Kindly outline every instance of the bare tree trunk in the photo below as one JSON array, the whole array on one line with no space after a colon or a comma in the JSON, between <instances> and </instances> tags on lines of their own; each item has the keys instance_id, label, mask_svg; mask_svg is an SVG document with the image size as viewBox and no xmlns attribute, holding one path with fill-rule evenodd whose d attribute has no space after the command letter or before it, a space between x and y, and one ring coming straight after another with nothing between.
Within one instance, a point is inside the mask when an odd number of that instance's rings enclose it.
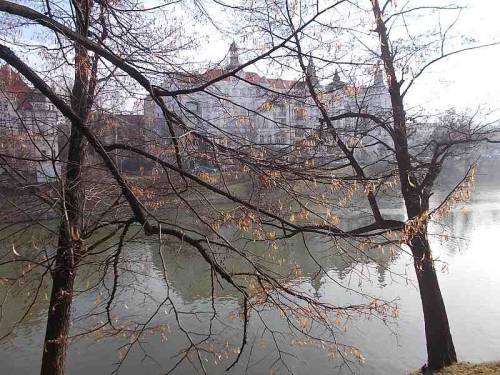
<instances>
[{"instance_id":1,"label":"bare tree trunk","mask_svg":"<svg viewBox=\"0 0 500 375\"><path fill-rule=\"evenodd\" d=\"M62 207L63 217L60 224L57 253L52 275L53 280L42 360L41 375L53 374L60 375L64 374L70 324L72 300L78 260L81 256L82 246L81 236L83 215L82 208L83 203L82 170L84 159L84 137L76 123L72 123L68 149L68 154L63 192ZM75 45L75 79L71 95L71 108L83 121L87 121L91 99L89 95L89 84L91 73L88 51L79 45ZM88 28L88 22L84 19L78 19L79 30L84 36ZM97 59L93 62L97 65Z\"/></svg>"},{"instance_id":2,"label":"bare tree trunk","mask_svg":"<svg viewBox=\"0 0 500 375\"><path fill-rule=\"evenodd\" d=\"M76 272L76 264L82 248L80 236L81 231L82 203L81 170L83 159L83 137L74 124L71 129L63 203L63 210L66 215L60 223L58 245L55 263L52 273L53 282L47 322L41 371L41 375L56 374L64 374L64 365L67 351L74 283ZM79 88L75 88L72 93L77 93Z\"/></svg>"},{"instance_id":3,"label":"bare tree trunk","mask_svg":"<svg viewBox=\"0 0 500 375\"><path fill-rule=\"evenodd\" d=\"M53 282L49 308L42 361L41 374L45 375L54 374L64 374L64 367L68 342L73 291L75 277L74 256L79 247L78 242L68 238L68 234L62 224L55 266L52 273Z\"/></svg>"},{"instance_id":4,"label":"bare tree trunk","mask_svg":"<svg viewBox=\"0 0 500 375\"><path fill-rule=\"evenodd\" d=\"M388 82L394 126L393 139L402 193L405 202L408 218L412 219L420 216L429 210L429 192L435 177L428 182L426 186L420 186L414 177L407 137L406 117L403 97L394 64L394 56L390 48L390 43L388 33L381 8L378 0L371 0L376 27L380 42L381 56ZM433 263L430 246L427 239L427 227L425 226L422 233L411 239L408 244L412 251L416 273L418 281L424 316L428 358L427 366L433 371L452 364L457 360L449 326L447 315Z\"/></svg>"},{"instance_id":5,"label":"bare tree trunk","mask_svg":"<svg viewBox=\"0 0 500 375\"><path fill-rule=\"evenodd\" d=\"M449 326L446 310L440 289L433 261L430 257L430 247L428 241L424 238L419 237L413 239L410 246L414 255L414 265L419 287L424 317L428 359L427 367L432 370L437 370L456 362L457 358Z\"/></svg>"}]
</instances>

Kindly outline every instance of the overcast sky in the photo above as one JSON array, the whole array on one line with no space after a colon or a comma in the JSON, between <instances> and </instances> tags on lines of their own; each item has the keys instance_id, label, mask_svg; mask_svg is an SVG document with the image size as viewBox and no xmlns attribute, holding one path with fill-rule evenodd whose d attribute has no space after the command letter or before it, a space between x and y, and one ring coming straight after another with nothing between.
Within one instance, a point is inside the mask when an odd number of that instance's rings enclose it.
<instances>
[{"instance_id":1,"label":"overcast sky","mask_svg":"<svg viewBox=\"0 0 500 375\"><path fill-rule=\"evenodd\" d=\"M480 104L494 108L500 108L500 46L494 46L479 50L475 50L451 57L445 61L438 63L433 70L426 74L420 82L411 99L416 100L421 104L464 107L474 107ZM500 41L500 0L469 0L463 2L469 7L461 14L460 30L475 37L483 42L494 41Z\"/></svg>"},{"instance_id":2,"label":"overcast sky","mask_svg":"<svg viewBox=\"0 0 500 375\"><path fill-rule=\"evenodd\" d=\"M441 109L451 107L476 109L479 105L485 108L500 108L500 46L494 46L479 50L475 50L451 57L438 63L423 76L418 81L408 96L409 104ZM458 4L468 7L461 14L456 30L477 40L481 43L488 43L494 41L500 41L500 0L411 0L419 5L436 4L441 5ZM213 40L198 52L198 56L206 56L208 60L214 62L223 58L227 51L229 40ZM404 0L395 0L399 5L403 4ZM429 21L429 27L435 21ZM422 20L423 28L426 21Z\"/></svg>"},{"instance_id":3,"label":"overcast sky","mask_svg":"<svg viewBox=\"0 0 500 375\"><path fill-rule=\"evenodd\" d=\"M421 78L409 94L407 104L423 106L442 109L451 107L476 109L480 104L483 108L500 109L500 46L493 46L456 55L438 63ZM488 43L494 41L500 42L500 0L410 0L419 5L436 4L449 4L453 2L468 7L461 14L457 29L465 35L473 37L481 43ZM201 44L201 48L193 56L202 60L214 62L219 61L224 58L232 38L225 35L211 37L211 44ZM200 36L212 34L208 29L190 27L188 29L197 31ZM145 5L152 5L164 0L144 0ZM431 26L435 20L431 21L422 20L422 27ZM400 5L409 0L392 0ZM222 15L221 20L224 23L232 22Z\"/></svg>"}]
</instances>

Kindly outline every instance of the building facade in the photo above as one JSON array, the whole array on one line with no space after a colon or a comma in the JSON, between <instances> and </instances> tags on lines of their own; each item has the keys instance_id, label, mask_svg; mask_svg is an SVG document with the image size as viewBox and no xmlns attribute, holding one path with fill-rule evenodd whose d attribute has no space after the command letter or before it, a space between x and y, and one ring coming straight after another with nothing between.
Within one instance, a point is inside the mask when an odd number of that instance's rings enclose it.
<instances>
[{"instance_id":1,"label":"building facade","mask_svg":"<svg viewBox=\"0 0 500 375\"><path fill-rule=\"evenodd\" d=\"M34 180L38 182L46 182L55 178L60 173L58 134L61 117L56 108L50 103L46 97L37 90L28 86L17 72L13 71L8 65L3 65L0 69L0 148L2 156L0 163L0 174L5 177L13 177L30 182Z\"/></svg>"},{"instance_id":2,"label":"building facade","mask_svg":"<svg viewBox=\"0 0 500 375\"><path fill-rule=\"evenodd\" d=\"M236 147L259 146L274 152L288 152L301 145L307 144L316 157L336 156L339 152L334 138L326 128L319 109L312 97L306 79L290 80L266 77L243 69L231 74L241 64L238 46L233 42L229 48L228 59L225 66L211 69L201 73L172 73L162 85L166 90L182 92L177 95L165 98L166 106L184 121L185 127L174 129L186 155L200 154L204 146L199 137L191 137L194 131L215 143ZM16 169L39 182L51 180L60 172L59 151L63 149L61 133L67 129L60 114L42 94L29 86L7 65L0 67L0 112L1 150L0 173L4 175ZM106 143L125 142L166 157L173 153L171 136L164 116L159 106L148 97L143 102L143 115L128 115L111 113L102 116L95 113L91 116L96 131ZM390 99L381 69L375 69L372 81L368 86L357 86L342 81L337 70L329 80L318 79L313 58L309 58L306 75L313 86L318 99L326 109L329 116L350 112L365 112L390 118ZM334 124L337 131L347 144L353 145L368 134L375 140L387 137L381 129L377 129L369 121L345 117ZM116 161L122 170L135 170L142 166L135 166L131 158L120 158L117 152ZM364 158L377 157L378 148L358 147ZM205 85L203 90L192 89Z\"/></svg>"},{"instance_id":3,"label":"building facade","mask_svg":"<svg viewBox=\"0 0 500 375\"><path fill-rule=\"evenodd\" d=\"M209 85L204 90L177 95L166 99L166 105L183 119L186 127L180 134L193 130L205 135L217 143L250 144L277 149L291 147L309 138L321 133L321 115L310 94L305 79L293 80L270 78L242 69L234 76L230 75ZM372 84L365 87L357 87L343 82L337 71L326 85L321 84L317 76L314 61L310 58L308 62L307 73L316 93L326 108L330 116L347 112L361 112L378 113L390 111L390 99L381 69L376 69ZM188 91L192 88L203 85L231 72L241 64L237 45L233 42L229 48L228 61L225 67L211 69L200 74L173 74L163 85L168 91ZM147 97L144 102L145 121L153 139L163 139L169 144L169 135L163 115L159 106ZM352 130L360 127L360 121L355 119L344 119L337 122L336 126L352 136ZM328 153L328 137L324 136L327 132L322 132L322 142L326 145L321 152Z\"/></svg>"}]
</instances>

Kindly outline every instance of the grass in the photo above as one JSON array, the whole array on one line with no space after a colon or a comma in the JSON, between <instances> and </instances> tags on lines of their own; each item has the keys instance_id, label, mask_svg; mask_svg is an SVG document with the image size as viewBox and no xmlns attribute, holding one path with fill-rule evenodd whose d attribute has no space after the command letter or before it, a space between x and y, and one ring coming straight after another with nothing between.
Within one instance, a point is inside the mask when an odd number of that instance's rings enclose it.
<instances>
[{"instance_id":1,"label":"grass","mask_svg":"<svg viewBox=\"0 0 500 375\"><path fill-rule=\"evenodd\" d=\"M500 375L500 362L492 363L471 364L471 363L464 362L462 363L458 363L443 369L438 372L433 373L438 375L477 375L486 374L491 375L496 374ZM413 375L422 374L418 371L411 374Z\"/></svg>"}]
</instances>

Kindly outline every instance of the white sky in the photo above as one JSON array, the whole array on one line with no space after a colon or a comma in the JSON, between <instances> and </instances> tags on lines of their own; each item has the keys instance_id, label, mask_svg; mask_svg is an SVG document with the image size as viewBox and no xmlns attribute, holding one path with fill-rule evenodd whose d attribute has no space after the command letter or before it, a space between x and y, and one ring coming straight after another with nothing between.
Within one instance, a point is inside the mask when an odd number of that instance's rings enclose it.
<instances>
[{"instance_id":1,"label":"white sky","mask_svg":"<svg viewBox=\"0 0 500 375\"><path fill-rule=\"evenodd\" d=\"M422 78L409 99L423 105L448 107L453 106L460 108L467 107L473 109L480 105L486 108L500 109L500 45L476 50L453 56L439 63ZM463 2L469 7L461 14L460 30L466 34L473 36L481 42L500 41L500 0L469 0Z\"/></svg>"},{"instance_id":2,"label":"white sky","mask_svg":"<svg viewBox=\"0 0 500 375\"><path fill-rule=\"evenodd\" d=\"M419 79L407 98L410 105L420 105L429 108L443 109L451 107L476 109L479 105L484 109L500 110L500 45L483 49L466 52L448 58L438 63ZM410 0L415 4L421 5L434 4L449 4L453 1L468 8L462 12L456 29L467 36L473 37L481 43L500 41L500 0ZM202 39L201 47L192 55L197 59L214 62L219 61L226 55L228 46L232 38L227 36L223 39L212 32L209 27L187 27L187 32L196 32ZM423 29L433 26L435 20L430 21L422 20L419 26ZM164 0L143 0L146 5L156 4ZM225 13L219 19L221 24L229 22ZM392 0L400 5L409 0ZM214 5L208 1L207 6ZM203 40L211 42L205 44ZM248 69L255 71L255 67Z\"/></svg>"},{"instance_id":3,"label":"white sky","mask_svg":"<svg viewBox=\"0 0 500 375\"><path fill-rule=\"evenodd\" d=\"M440 109L452 107L476 109L479 105L484 109L500 109L500 45L478 50L474 50L450 57L438 63L419 78L407 97L408 104ZM468 7L461 14L455 30L468 37L472 37L480 43L488 43L494 41L500 42L500 0L427 0L412 0L414 4L422 5L435 4L447 5L456 4ZM210 43L204 45L201 50L197 51L197 56L213 62L220 61L226 54L230 39L221 40L211 39ZM395 0L400 6L407 0ZM434 19L427 26L434 26ZM423 19L422 27L427 27Z\"/></svg>"}]
</instances>

